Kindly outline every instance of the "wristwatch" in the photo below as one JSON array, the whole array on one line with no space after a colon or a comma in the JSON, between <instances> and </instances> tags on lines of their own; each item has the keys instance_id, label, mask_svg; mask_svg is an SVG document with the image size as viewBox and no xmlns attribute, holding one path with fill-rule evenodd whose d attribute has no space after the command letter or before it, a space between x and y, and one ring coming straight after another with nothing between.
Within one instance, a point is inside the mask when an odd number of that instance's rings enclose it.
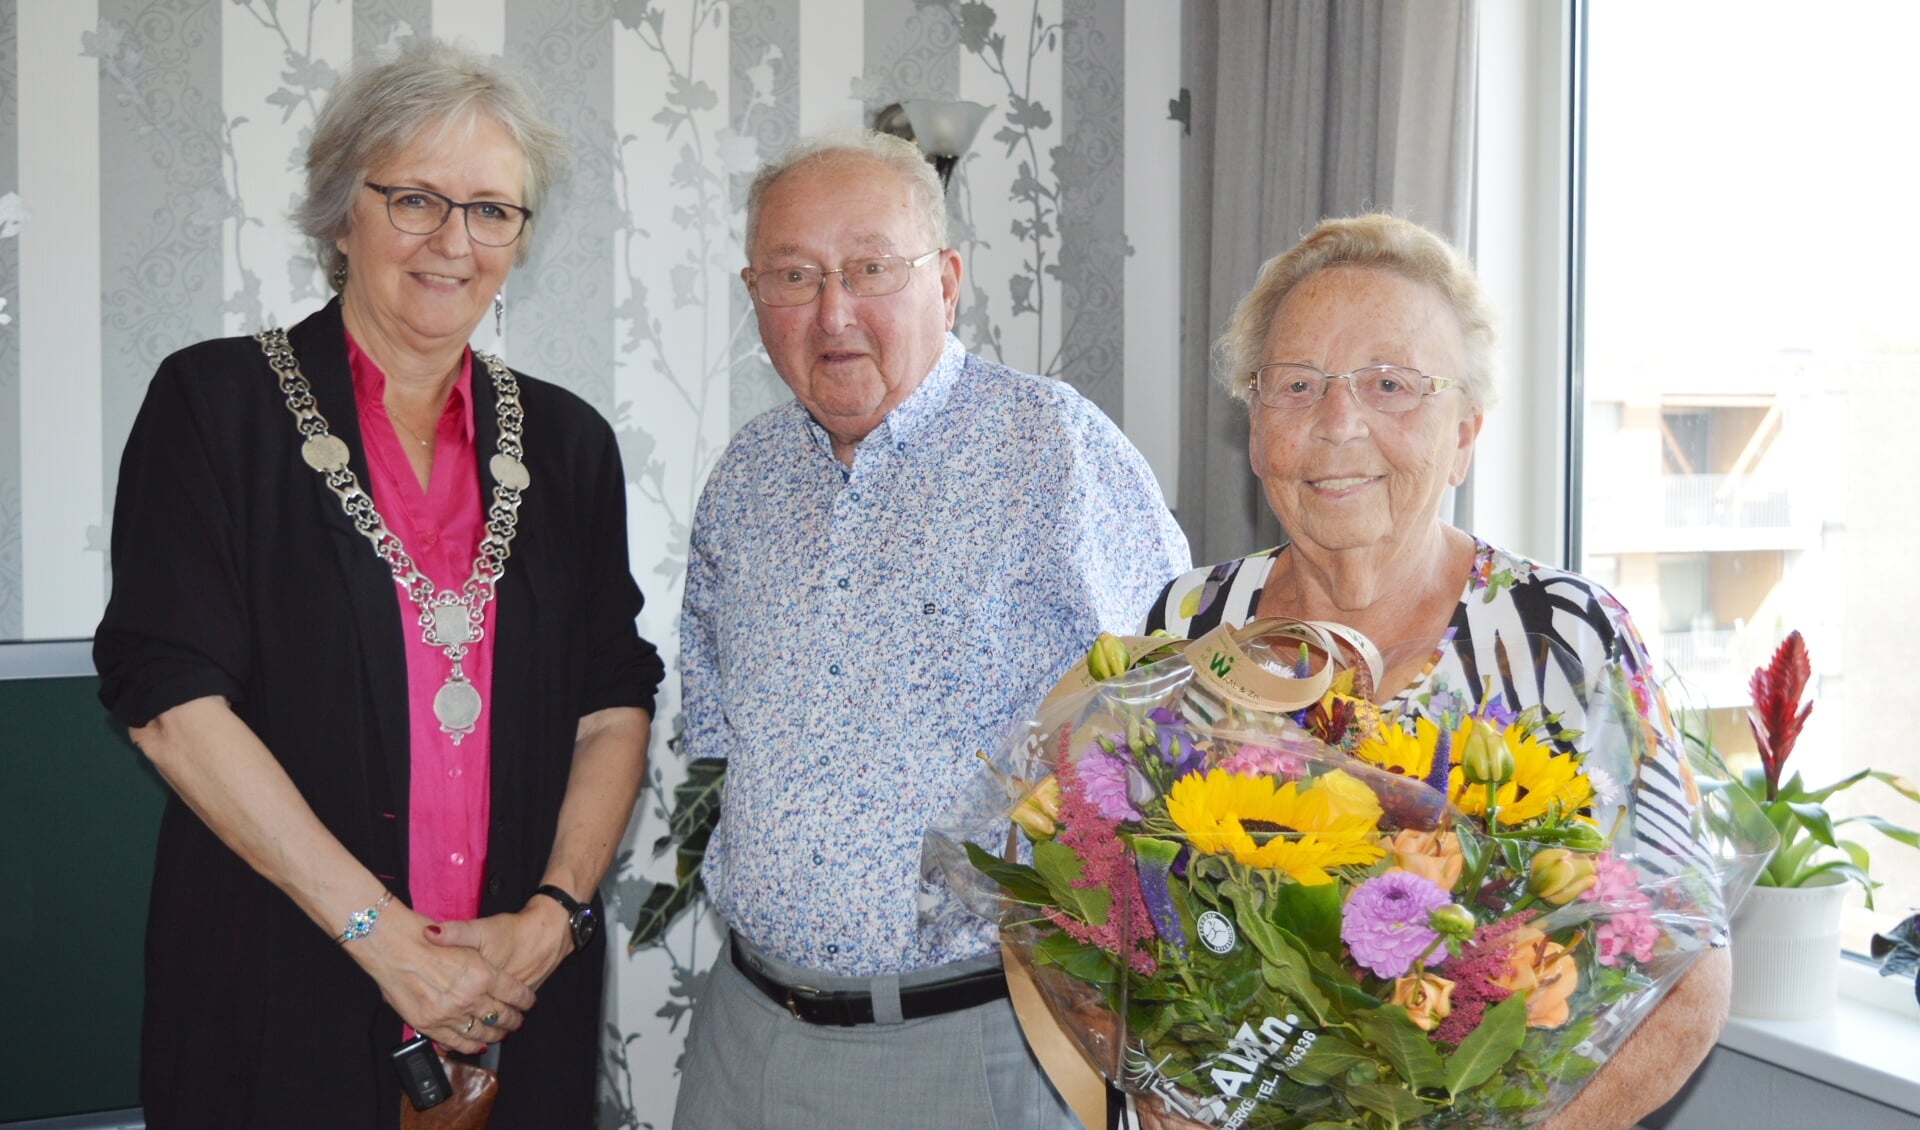
<instances>
[{"instance_id":1,"label":"wristwatch","mask_svg":"<svg viewBox=\"0 0 1920 1130\"><path fill-rule=\"evenodd\" d=\"M535 893L548 896L560 904L568 912L568 924L576 951L584 949L593 938L598 927L597 917L590 905L583 904L558 887L550 884L538 887Z\"/></svg>"}]
</instances>

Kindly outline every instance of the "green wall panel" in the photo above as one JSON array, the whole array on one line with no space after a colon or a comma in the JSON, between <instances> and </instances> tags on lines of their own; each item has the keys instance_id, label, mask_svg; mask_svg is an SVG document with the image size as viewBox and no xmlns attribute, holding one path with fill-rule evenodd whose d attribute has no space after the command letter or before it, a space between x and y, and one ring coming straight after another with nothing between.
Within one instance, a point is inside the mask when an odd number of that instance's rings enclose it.
<instances>
[{"instance_id":1,"label":"green wall panel","mask_svg":"<svg viewBox=\"0 0 1920 1130\"><path fill-rule=\"evenodd\" d=\"M154 843L166 787L97 702L95 678L0 681L0 973L8 1017L0 1026L0 1122L137 1106L138 1037L142 1010L142 948Z\"/></svg>"}]
</instances>

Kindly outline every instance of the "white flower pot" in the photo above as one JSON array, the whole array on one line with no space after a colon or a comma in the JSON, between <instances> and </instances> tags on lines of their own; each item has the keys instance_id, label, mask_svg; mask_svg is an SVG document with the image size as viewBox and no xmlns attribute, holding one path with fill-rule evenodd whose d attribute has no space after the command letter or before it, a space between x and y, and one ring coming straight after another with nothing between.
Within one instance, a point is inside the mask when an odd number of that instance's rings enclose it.
<instances>
[{"instance_id":1,"label":"white flower pot","mask_svg":"<svg viewBox=\"0 0 1920 1130\"><path fill-rule=\"evenodd\" d=\"M1732 974L1731 1012L1741 1016L1763 1019L1802 1019L1830 1013L1835 1004L1840 950L1839 935L1840 913L1849 887L1843 879L1832 883L1795 888L1753 886L1735 913L1731 928Z\"/></svg>"}]
</instances>

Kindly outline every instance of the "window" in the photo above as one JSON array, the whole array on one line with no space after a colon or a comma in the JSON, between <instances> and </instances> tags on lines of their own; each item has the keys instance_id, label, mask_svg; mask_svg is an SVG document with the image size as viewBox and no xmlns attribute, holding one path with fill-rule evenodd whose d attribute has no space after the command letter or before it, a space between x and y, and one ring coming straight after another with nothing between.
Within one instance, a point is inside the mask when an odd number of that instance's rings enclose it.
<instances>
[{"instance_id":1,"label":"window","mask_svg":"<svg viewBox=\"0 0 1920 1130\"><path fill-rule=\"evenodd\" d=\"M1704 0L1682 5L1590 4L1586 16L1583 483L1580 566L1611 581L1657 655L1685 678L1728 754L1753 757L1744 717L1747 675L1792 628L1803 631L1815 665L1814 714L1790 765L1816 784L1868 766L1920 779L1920 744L1910 703L1920 678L1920 491L1910 470L1920 403L1920 228L1909 220L1920 160L1902 125L1914 103L1908 55L1920 32L1920 7L1901 0L1854 0L1820 5ZM1920 855L1857 825L1882 886L1871 914L1855 899L1846 922L1849 949L1920 905ZM1920 809L1870 781L1834 798L1837 813L1872 812L1920 828Z\"/></svg>"}]
</instances>

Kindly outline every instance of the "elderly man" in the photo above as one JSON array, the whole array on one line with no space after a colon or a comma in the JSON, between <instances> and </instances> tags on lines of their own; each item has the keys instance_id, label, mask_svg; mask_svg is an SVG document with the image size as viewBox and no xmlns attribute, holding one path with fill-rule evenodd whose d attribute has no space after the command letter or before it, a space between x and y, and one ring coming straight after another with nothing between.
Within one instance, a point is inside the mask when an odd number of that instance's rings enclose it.
<instances>
[{"instance_id":1,"label":"elderly man","mask_svg":"<svg viewBox=\"0 0 1920 1130\"><path fill-rule=\"evenodd\" d=\"M706 852L705 882L732 935L692 1018L676 1128L1045 1127L1074 1125L1020 1037L989 924L956 916L923 921L916 913L921 836L979 762L1102 630L1133 631L1161 586L1189 565L1188 549L1143 458L1104 415L1069 387L972 356L951 334L963 265L946 245L945 201L937 177L912 145L875 133L805 141L758 175L749 192L745 280L769 357L796 400L746 424L713 470L696 515L681 630L687 753L729 759L725 810Z\"/></svg>"}]
</instances>

